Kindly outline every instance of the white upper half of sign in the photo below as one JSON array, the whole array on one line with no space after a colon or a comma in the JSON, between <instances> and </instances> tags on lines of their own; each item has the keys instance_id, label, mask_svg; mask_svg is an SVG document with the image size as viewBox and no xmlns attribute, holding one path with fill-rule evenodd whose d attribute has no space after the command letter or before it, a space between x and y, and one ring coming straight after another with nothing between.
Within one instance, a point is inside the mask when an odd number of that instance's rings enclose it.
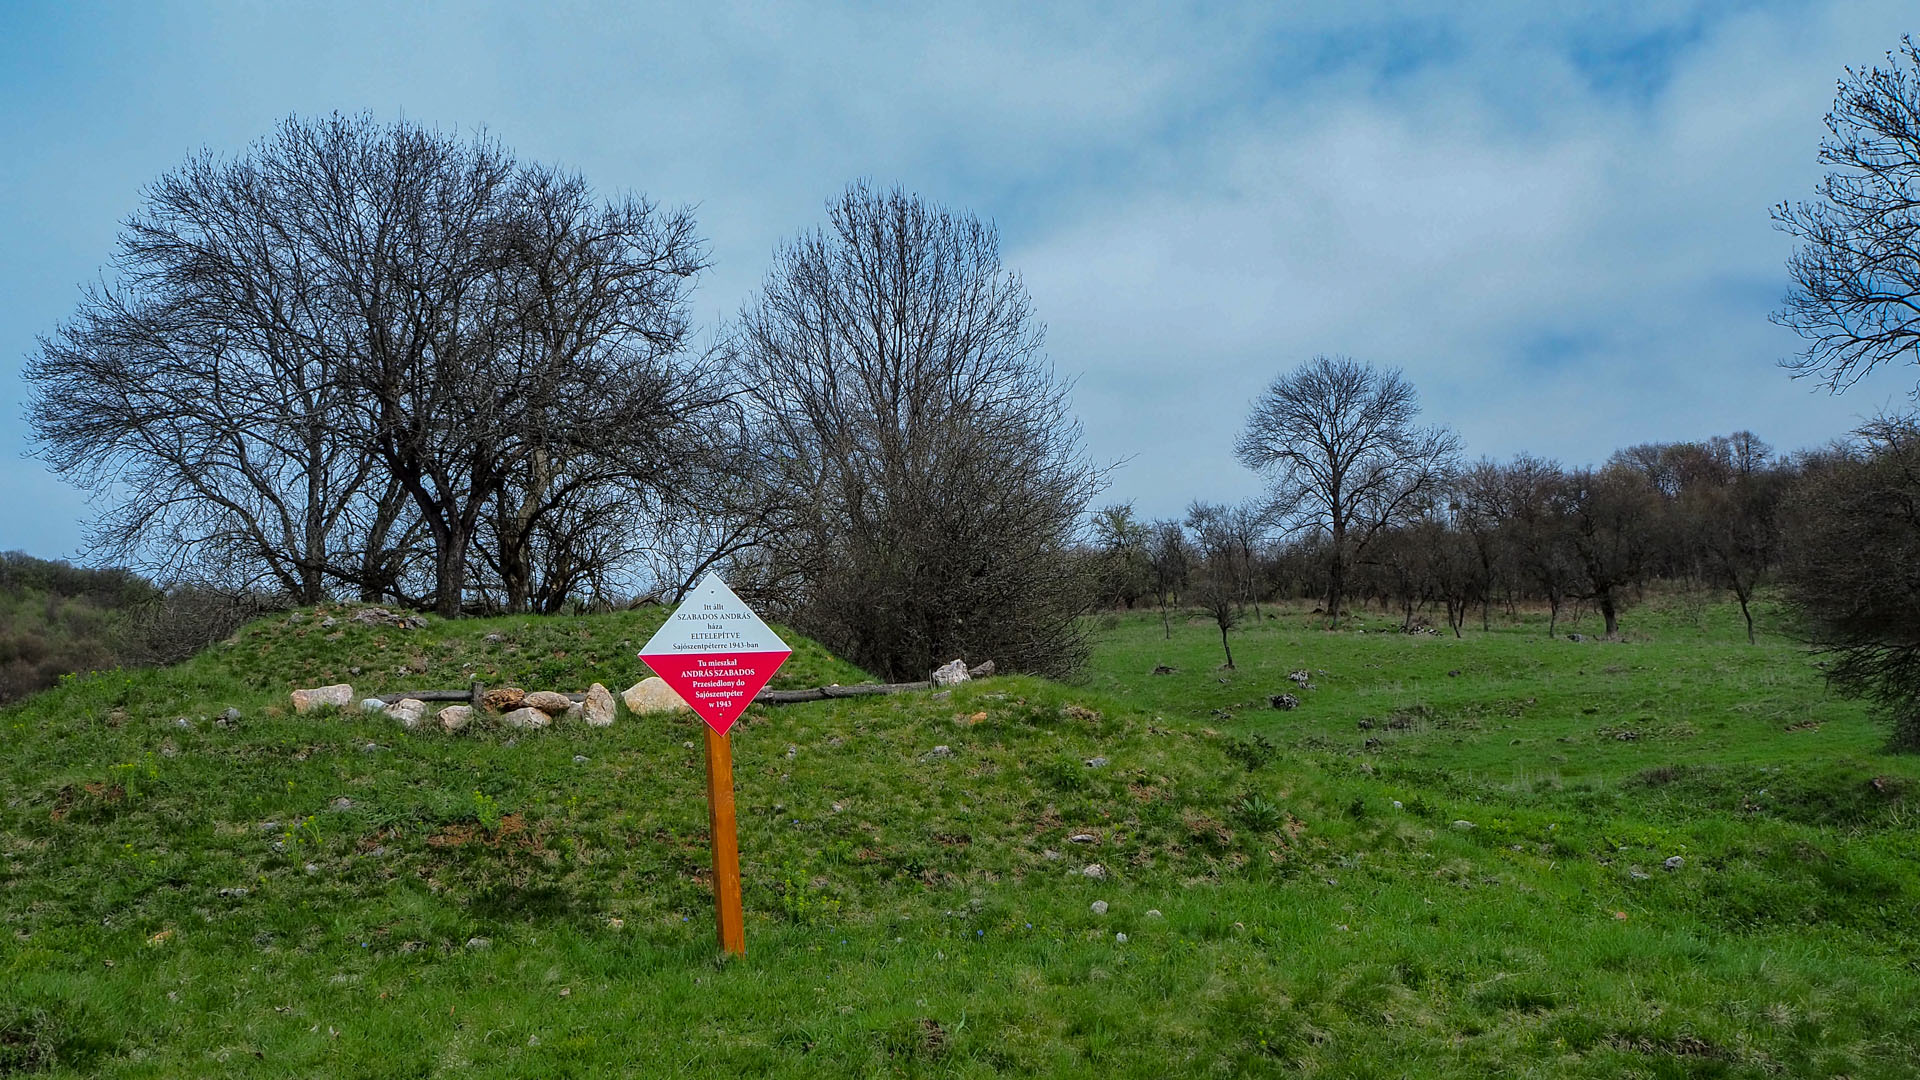
<instances>
[{"instance_id":1,"label":"white upper half of sign","mask_svg":"<svg viewBox=\"0 0 1920 1080\"><path fill-rule=\"evenodd\" d=\"M641 650L640 655L746 652L758 653L791 652L790 648L715 574L708 574L696 587Z\"/></svg>"}]
</instances>

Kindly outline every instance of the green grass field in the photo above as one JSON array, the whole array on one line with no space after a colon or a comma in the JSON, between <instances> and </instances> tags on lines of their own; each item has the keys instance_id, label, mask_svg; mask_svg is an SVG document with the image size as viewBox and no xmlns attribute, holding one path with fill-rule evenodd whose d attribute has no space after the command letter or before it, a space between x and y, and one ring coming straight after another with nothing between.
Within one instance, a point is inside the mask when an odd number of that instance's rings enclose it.
<instances>
[{"instance_id":1,"label":"green grass field","mask_svg":"<svg viewBox=\"0 0 1920 1080\"><path fill-rule=\"evenodd\" d=\"M88 676L0 712L0 1075L89 1076L1727 1076L1910 1077L1920 1072L1920 758L1888 755L1859 705L1830 697L1810 656L1779 637L1749 647L1733 608L1670 598L1627 615L1625 643L1550 641L1532 618L1453 638L1389 633L1398 620L1367 616L1332 634L1294 608L1235 632L1236 672L1225 672L1211 623L1142 613L1104 619L1093 667L1081 686L1003 677L953 691L753 710L735 737L749 955L724 962L714 949L698 728L651 718L534 734L405 732L371 717L287 715L288 689L346 679L365 692L428 686L625 687L659 614L434 623L418 632L273 618L175 669ZM792 635L802 646L780 684L858 681L859 673Z\"/></svg>"}]
</instances>

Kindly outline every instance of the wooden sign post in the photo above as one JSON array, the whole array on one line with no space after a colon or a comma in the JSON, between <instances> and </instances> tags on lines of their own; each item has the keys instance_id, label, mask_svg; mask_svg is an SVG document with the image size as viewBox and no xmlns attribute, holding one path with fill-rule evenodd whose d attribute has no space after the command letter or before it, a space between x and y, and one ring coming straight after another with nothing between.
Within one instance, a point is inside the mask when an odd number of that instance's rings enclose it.
<instances>
[{"instance_id":1,"label":"wooden sign post","mask_svg":"<svg viewBox=\"0 0 1920 1080\"><path fill-rule=\"evenodd\" d=\"M700 583L638 654L705 722L707 790L713 860L713 882L719 944L726 953L745 954L742 893L729 730L792 651L715 575L709 575Z\"/></svg>"},{"instance_id":2,"label":"wooden sign post","mask_svg":"<svg viewBox=\"0 0 1920 1080\"><path fill-rule=\"evenodd\" d=\"M713 862L713 884L719 945L726 952L743 956L745 951L742 891L735 813L730 737L709 727L705 729L706 769Z\"/></svg>"}]
</instances>

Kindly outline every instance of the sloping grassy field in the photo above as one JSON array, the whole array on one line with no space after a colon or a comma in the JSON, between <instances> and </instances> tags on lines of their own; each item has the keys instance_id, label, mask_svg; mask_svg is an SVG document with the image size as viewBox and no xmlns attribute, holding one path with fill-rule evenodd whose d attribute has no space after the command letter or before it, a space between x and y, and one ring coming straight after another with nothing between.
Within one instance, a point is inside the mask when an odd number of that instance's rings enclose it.
<instances>
[{"instance_id":1,"label":"sloping grassy field","mask_svg":"<svg viewBox=\"0 0 1920 1080\"><path fill-rule=\"evenodd\" d=\"M698 728L655 719L532 734L407 732L369 717L286 715L288 689L346 679L365 692L484 682L576 690L597 679L619 690L641 673L631 657L660 614L435 623L415 631L275 618L176 669L81 678L0 713L0 1075L208 1076L1911 1076L1920 1071L1920 760L1888 756L1858 706L1828 697L1808 656L1782 639L1747 646L1732 608L1671 603L1629 616L1627 643L1549 641L1529 620L1452 639L1387 633L1388 619L1329 634L1292 609L1235 634L1236 672L1223 672L1212 625L1142 614L1112 619L1084 686L1009 677L929 694L754 709L735 737L749 954L722 962L713 944ZM793 634L800 650L780 683L856 682L859 674ZM1303 701L1284 713L1266 702L1285 690Z\"/></svg>"}]
</instances>

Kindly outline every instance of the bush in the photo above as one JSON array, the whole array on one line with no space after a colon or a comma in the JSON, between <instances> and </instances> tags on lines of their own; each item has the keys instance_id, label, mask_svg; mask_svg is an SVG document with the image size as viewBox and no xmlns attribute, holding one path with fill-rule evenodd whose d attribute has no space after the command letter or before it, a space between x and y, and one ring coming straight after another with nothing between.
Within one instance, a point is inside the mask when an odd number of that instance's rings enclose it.
<instances>
[{"instance_id":1,"label":"bush","mask_svg":"<svg viewBox=\"0 0 1920 1080\"><path fill-rule=\"evenodd\" d=\"M1787 600L1807 639L1826 656L1828 681L1840 692L1867 699L1892 728L1892 744L1899 749L1920 750L1920 571L1920 427L1914 418L1878 421L1861 431L1858 445L1810 461L1787 501L1783 526L1787 553L1783 573Z\"/></svg>"}]
</instances>

